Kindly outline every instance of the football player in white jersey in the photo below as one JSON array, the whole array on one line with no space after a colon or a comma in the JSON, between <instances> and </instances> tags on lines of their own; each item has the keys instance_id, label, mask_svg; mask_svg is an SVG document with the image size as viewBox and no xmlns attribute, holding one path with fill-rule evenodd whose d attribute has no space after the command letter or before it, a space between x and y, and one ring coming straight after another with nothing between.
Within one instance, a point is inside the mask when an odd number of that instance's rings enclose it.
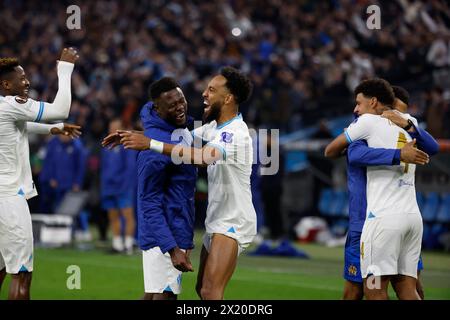
<instances>
[{"instance_id":1,"label":"football player in white jersey","mask_svg":"<svg viewBox=\"0 0 450 320\"><path fill-rule=\"evenodd\" d=\"M370 157L374 157L378 150L378 156L382 157L388 154L392 155L391 151L395 150L399 153L398 160L395 154L390 164L397 165L402 161L406 163L422 164L426 162L429 156L435 155L439 150L439 146L432 136L417 125L417 120L410 116L407 112L409 101L409 94L404 88L397 86L392 86L395 97L394 106L394 110L383 111L381 115L394 123L401 128L407 129L411 136L417 139L417 145L421 150L416 149L413 142L406 145L400 149L385 149L367 148L368 153L357 153L363 149L357 145L361 146L361 141L355 144L348 145L344 132L328 145L325 153L327 157L337 157L348 147L347 153L348 159L348 175L351 175L351 185L349 182L349 192L352 193L355 202L351 205L350 218L350 222L355 224L352 230L360 233L350 233L350 239L346 251L346 261L349 266L353 266L360 270L360 237L363 225L359 225L360 218L364 222L366 215L366 164L371 163ZM359 271L357 276L352 275L350 272L343 274L346 280L343 299L358 300L363 298L363 283ZM424 297L424 292L422 284L420 280L420 274L423 269L423 264L420 259L418 267L417 291L422 300ZM360 187L356 182L361 178L358 178L363 168L364 178L363 182L364 190L352 189ZM354 110L356 115L361 116L364 111L358 108L358 110ZM382 163L384 159L378 159L370 165L376 165L375 162ZM353 221L357 221L359 226L355 227L356 223ZM399 296L400 300L403 296L400 292ZM357 255L357 262L353 260ZM362 201L360 196L364 196ZM411 120L412 126L408 120Z\"/></svg>"},{"instance_id":2,"label":"football player in white jersey","mask_svg":"<svg viewBox=\"0 0 450 320\"><path fill-rule=\"evenodd\" d=\"M414 178L415 164L402 162L398 165L367 167L367 214L361 237L361 273L364 280L364 293L367 299L388 299L387 288L389 281L393 284L394 289L400 299L419 299L416 289L417 267L421 249L422 231L422 222L420 212L416 200ZM364 80L355 90L356 102L355 112L361 116L345 131L346 143L349 144L356 140L365 140L369 147L390 149L401 148L406 144L410 144L412 140L408 132L386 118L379 116L383 111L388 110L395 100L391 86L385 81L381 79ZM416 153L412 162L423 164L428 163L428 156L424 153Z\"/></svg>"},{"instance_id":3,"label":"football player in white jersey","mask_svg":"<svg viewBox=\"0 0 450 320\"><path fill-rule=\"evenodd\" d=\"M185 147L181 145L173 145L150 139L138 133L128 132L120 132L121 142L126 148L141 150L150 149L171 156L174 161L208 166L208 205L205 223L206 231L203 242L196 288L197 292L202 299L209 300L218 300L223 298L225 288L235 269L238 255L251 243L256 233L256 215L252 202L250 183L251 166L253 159L252 141L247 126L238 110L239 105L247 100L251 96L252 86L250 80L237 70L231 67L224 67L219 74L212 78L203 94L205 106L203 120L207 123L193 131L194 141L202 140L205 144L202 148Z\"/></svg>"},{"instance_id":4,"label":"football player in white jersey","mask_svg":"<svg viewBox=\"0 0 450 320\"><path fill-rule=\"evenodd\" d=\"M50 121L66 119L69 115L71 100L71 75L75 62L78 58L76 50L71 48L63 50L58 66L58 92L53 103L40 102L27 98L30 84L24 71L16 58L0 58L0 121L0 268L0 288L7 273L12 275L12 279L9 292L9 299L29 299L33 265L33 239L30 213L28 208L27 199L37 195L32 179L29 159L28 132L45 133L62 133L75 136L79 127L70 129L70 125L49 125L37 124L41 121Z\"/></svg>"}]
</instances>

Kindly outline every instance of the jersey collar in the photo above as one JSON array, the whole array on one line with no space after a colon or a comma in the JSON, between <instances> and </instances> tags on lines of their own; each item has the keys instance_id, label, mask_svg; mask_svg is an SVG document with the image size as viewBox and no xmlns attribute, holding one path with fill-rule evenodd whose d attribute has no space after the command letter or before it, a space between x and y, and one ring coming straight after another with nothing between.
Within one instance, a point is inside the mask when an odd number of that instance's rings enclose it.
<instances>
[{"instance_id":1,"label":"jersey collar","mask_svg":"<svg viewBox=\"0 0 450 320\"><path fill-rule=\"evenodd\" d=\"M242 115L243 114L239 113L235 117L227 121L222 124L217 126L217 129L221 129L229 124L235 120L240 119L242 119Z\"/></svg>"}]
</instances>

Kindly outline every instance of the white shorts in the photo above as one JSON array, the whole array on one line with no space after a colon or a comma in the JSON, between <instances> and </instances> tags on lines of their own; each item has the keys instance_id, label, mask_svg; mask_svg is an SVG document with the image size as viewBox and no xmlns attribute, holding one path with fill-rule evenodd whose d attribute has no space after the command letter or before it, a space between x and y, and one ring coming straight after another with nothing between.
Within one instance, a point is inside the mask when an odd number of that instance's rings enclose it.
<instances>
[{"instance_id":1,"label":"white shorts","mask_svg":"<svg viewBox=\"0 0 450 320\"><path fill-rule=\"evenodd\" d=\"M413 214L392 214L379 217L371 218L366 219L361 236L361 272L362 278L366 278L370 273L376 276L391 275L405 275L417 278L417 267L421 250L423 227L422 219L420 214L415 213Z\"/></svg>"},{"instance_id":2,"label":"white shorts","mask_svg":"<svg viewBox=\"0 0 450 320\"><path fill-rule=\"evenodd\" d=\"M210 252L210 250L212 239L213 234L211 233L205 233L203 237L203 245L208 252ZM225 233L227 234L222 234L228 237L232 238L236 240L238 244L238 256L251 244L249 243L241 243L237 238L233 237L233 234L229 235L231 234Z\"/></svg>"},{"instance_id":3,"label":"white shorts","mask_svg":"<svg viewBox=\"0 0 450 320\"><path fill-rule=\"evenodd\" d=\"M22 195L0 198L0 270L6 267L6 272L10 274L16 274L20 272L33 272L33 242L32 223L27 201Z\"/></svg>"},{"instance_id":4,"label":"white shorts","mask_svg":"<svg viewBox=\"0 0 450 320\"><path fill-rule=\"evenodd\" d=\"M167 251L164 255L158 246L142 252L143 252L143 265L144 281L145 293L162 293L165 291L172 292L177 295L181 293L181 288L182 272L178 270L173 266L170 255Z\"/></svg>"}]
</instances>

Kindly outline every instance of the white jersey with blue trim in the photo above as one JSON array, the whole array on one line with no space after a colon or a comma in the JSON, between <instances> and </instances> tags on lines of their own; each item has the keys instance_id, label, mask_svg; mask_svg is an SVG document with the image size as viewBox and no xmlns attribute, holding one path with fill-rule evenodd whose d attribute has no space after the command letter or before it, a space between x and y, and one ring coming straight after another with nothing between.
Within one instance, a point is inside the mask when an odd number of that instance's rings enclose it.
<instances>
[{"instance_id":1,"label":"white jersey with blue trim","mask_svg":"<svg viewBox=\"0 0 450 320\"><path fill-rule=\"evenodd\" d=\"M33 182L29 157L29 147L26 121L40 121L44 110L44 103L30 99L23 98L16 96L0 96L0 197L6 197L19 194L23 195L28 199L37 195L37 191Z\"/></svg>"},{"instance_id":2,"label":"white jersey with blue trim","mask_svg":"<svg viewBox=\"0 0 450 320\"><path fill-rule=\"evenodd\" d=\"M421 214L416 200L415 181L415 171L416 165L401 162L400 165L386 166L373 166L367 167L367 217L369 218L387 215L387 214L416 213ZM371 114L364 114L351 124L345 132L348 143L358 140L366 140L369 147L376 148L399 149L412 140L409 134L404 130L393 123L389 120L380 116Z\"/></svg>"},{"instance_id":3,"label":"white jersey with blue trim","mask_svg":"<svg viewBox=\"0 0 450 320\"><path fill-rule=\"evenodd\" d=\"M209 165L207 169L208 175L208 205L205 223L206 233L221 233L236 239L242 244L250 243L256 234L256 215L253 205L250 184L250 177L252 169L253 153L252 140L247 126L240 114L234 118L218 126L216 120L194 130L193 135L195 144L197 139L201 139L209 145L217 148L222 152L223 158Z\"/></svg>"}]
</instances>

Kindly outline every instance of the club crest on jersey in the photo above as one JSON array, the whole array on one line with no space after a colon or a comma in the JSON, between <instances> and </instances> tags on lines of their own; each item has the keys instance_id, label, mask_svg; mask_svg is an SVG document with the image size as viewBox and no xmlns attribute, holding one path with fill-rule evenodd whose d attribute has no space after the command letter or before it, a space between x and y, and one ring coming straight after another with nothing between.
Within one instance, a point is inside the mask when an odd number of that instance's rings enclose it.
<instances>
[{"instance_id":1,"label":"club crest on jersey","mask_svg":"<svg viewBox=\"0 0 450 320\"><path fill-rule=\"evenodd\" d=\"M17 103L24 104L27 102L28 98L26 97L24 97L16 96L15 99Z\"/></svg>"},{"instance_id":2,"label":"club crest on jersey","mask_svg":"<svg viewBox=\"0 0 450 320\"><path fill-rule=\"evenodd\" d=\"M226 143L231 143L232 141L233 134L231 133L226 132L222 132L221 135L221 141L225 142Z\"/></svg>"},{"instance_id":3,"label":"club crest on jersey","mask_svg":"<svg viewBox=\"0 0 450 320\"><path fill-rule=\"evenodd\" d=\"M351 264L348 268L348 273L353 276L356 276L357 274L357 270L356 266L352 265Z\"/></svg>"}]
</instances>

